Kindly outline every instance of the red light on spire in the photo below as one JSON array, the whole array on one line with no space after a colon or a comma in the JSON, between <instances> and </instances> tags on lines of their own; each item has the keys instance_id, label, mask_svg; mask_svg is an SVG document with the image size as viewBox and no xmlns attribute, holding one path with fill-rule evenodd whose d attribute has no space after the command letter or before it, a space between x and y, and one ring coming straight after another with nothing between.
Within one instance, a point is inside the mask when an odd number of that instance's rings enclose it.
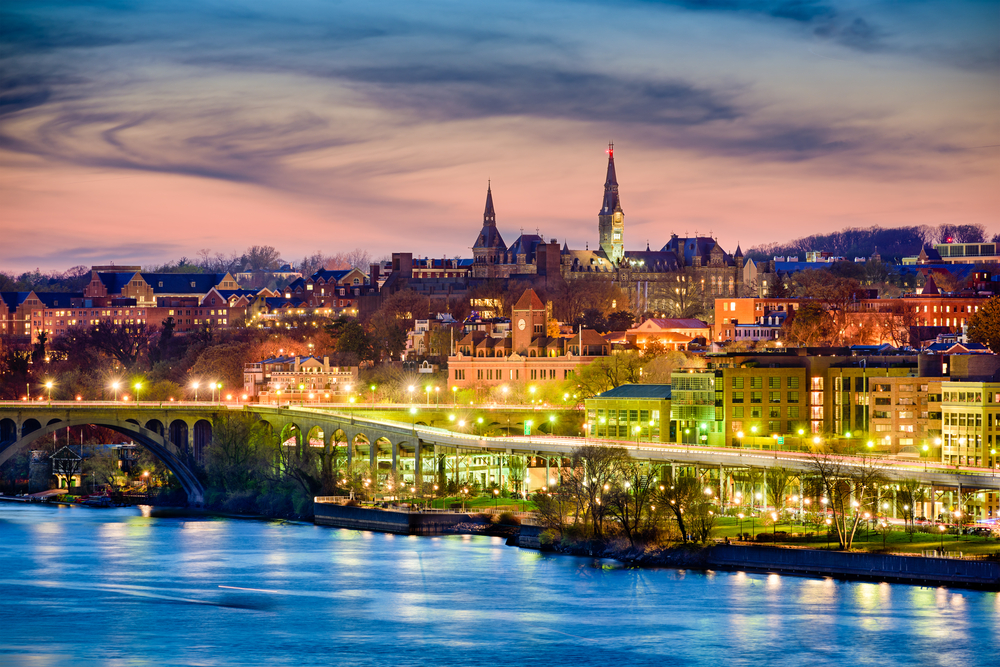
<instances>
[{"instance_id":1,"label":"red light on spire","mask_svg":"<svg viewBox=\"0 0 1000 667\"><path fill-rule=\"evenodd\" d=\"M606 151L610 158L613 158L613 142L609 142L609 147Z\"/></svg>"}]
</instances>

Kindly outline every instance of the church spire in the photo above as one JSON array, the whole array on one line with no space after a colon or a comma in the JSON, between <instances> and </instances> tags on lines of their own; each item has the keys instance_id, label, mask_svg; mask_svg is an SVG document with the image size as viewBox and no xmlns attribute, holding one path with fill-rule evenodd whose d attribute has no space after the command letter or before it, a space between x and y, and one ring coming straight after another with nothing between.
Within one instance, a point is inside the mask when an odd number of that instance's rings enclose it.
<instances>
[{"instance_id":1,"label":"church spire","mask_svg":"<svg viewBox=\"0 0 1000 667\"><path fill-rule=\"evenodd\" d=\"M495 214L491 191L491 185L489 180L484 215L484 226L495 226Z\"/></svg>"},{"instance_id":2,"label":"church spire","mask_svg":"<svg viewBox=\"0 0 1000 667\"><path fill-rule=\"evenodd\" d=\"M604 198L600 214L605 215L609 215L613 213L622 211L619 198L618 185L615 168L613 150L613 142L609 144L608 152L609 158L605 188Z\"/></svg>"}]
</instances>

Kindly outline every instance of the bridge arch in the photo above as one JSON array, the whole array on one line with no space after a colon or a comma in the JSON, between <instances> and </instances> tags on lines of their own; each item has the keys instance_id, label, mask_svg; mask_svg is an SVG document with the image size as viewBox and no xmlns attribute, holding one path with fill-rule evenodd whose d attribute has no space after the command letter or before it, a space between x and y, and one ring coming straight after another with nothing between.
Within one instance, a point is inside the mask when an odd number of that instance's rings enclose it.
<instances>
[{"instance_id":1,"label":"bridge arch","mask_svg":"<svg viewBox=\"0 0 1000 667\"><path fill-rule=\"evenodd\" d=\"M183 462L183 453L173 443L154 431L141 427L132 420L119 421L113 418L104 418L96 420L89 418L70 419L66 420L55 420L46 426L28 430L29 422L39 423L32 418L23 423L21 437L0 450L0 466L35 441L64 428L83 425L93 425L108 428L127 436L153 453L178 479L192 504L200 504L204 502L204 489L200 482L190 469Z\"/></svg>"},{"instance_id":2,"label":"bridge arch","mask_svg":"<svg viewBox=\"0 0 1000 667\"><path fill-rule=\"evenodd\" d=\"M194 437L194 452L196 460L200 462L203 461L204 451L212 441L212 426L211 422L205 419L200 419L194 425L193 433Z\"/></svg>"},{"instance_id":3,"label":"bridge arch","mask_svg":"<svg viewBox=\"0 0 1000 667\"><path fill-rule=\"evenodd\" d=\"M165 435L164 434L164 425L160 420L156 419L152 419L146 422L145 428L154 432L161 436Z\"/></svg>"},{"instance_id":4,"label":"bridge arch","mask_svg":"<svg viewBox=\"0 0 1000 667\"><path fill-rule=\"evenodd\" d=\"M41 429L41 423L37 420L33 418L29 418L22 423L20 436L23 437L40 429Z\"/></svg>"},{"instance_id":5,"label":"bridge arch","mask_svg":"<svg viewBox=\"0 0 1000 667\"><path fill-rule=\"evenodd\" d=\"M169 423L169 440L184 452L185 456L190 452L189 429L187 422L181 419L176 419Z\"/></svg>"}]
</instances>

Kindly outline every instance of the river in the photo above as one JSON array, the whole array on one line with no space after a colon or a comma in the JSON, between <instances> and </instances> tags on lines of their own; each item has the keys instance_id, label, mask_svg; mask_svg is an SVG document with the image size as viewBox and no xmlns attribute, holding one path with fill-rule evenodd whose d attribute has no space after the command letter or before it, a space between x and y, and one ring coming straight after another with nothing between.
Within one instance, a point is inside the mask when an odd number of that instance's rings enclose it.
<instances>
[{"instance_id":1,"label":"river","mask_svg":"<svg viewBox=\"0 0 1000 667\"><path fill-rule=\"evenodd\" d=\"M308 524L217 519L149 517L140 508L98 509L0 503L0 665L48 666L111 665L589 665L995 665L1000 628L1000 597L996 593L752 574L629 569L612 562L547 554L505 546L501 539L475 536L409 537L318 527Z\"/></svg>"}]
</instances>

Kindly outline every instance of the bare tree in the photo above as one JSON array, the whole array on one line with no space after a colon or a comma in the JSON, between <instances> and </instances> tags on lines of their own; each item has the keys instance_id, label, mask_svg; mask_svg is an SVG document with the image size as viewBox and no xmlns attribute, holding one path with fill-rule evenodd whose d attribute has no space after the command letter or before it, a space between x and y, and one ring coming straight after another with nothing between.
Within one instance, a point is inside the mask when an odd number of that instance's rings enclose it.
<instances>
[{"instance_id":1,"label":"bare tree","mask_svg":"<svg viewBox=\"0 0 1000 667\"><path fill-rule=\"evenodd\" d=\"M885 479L884 463L880 457L863 453L852 456L846 456L825 452L817 452L810 456L810 465L827 499L828 506L833 512L832 523L841 549L847 550L851 548L857 528L863 518L863 514L877 488Z\"/></svg>"},{"instance_id":2,"label":"bare tree","mask_svg":"<svg viewBox=\"0 0 1000 667\"><path fill-rule=\"evenodd\" d=\"M604 523L608 513L607 498L622 463L627 454L620 448L598 445L586 445L573 450L568 473L563 475L563 483L567 489L577 500L577 522L581 521L585 532L589 526L594 539L604 539Z\"/></svg>"},{"instance_id":3,"label":"bare tree","mask_svg":"<svg viewBox=\"0 0 1000 667\"><path fill-rule=\"evenodd\" d=\"M899 482L896 497L897 510L901 513L904 519L904 526L911 542L913 541L913 536L916 530L915 521L915 515L918 504L923 502L925 498L925 489L920 481L909 479Z\"/></svg>"},{"instance_id":4,"label":"bare tree","mask_svg":"<svg viewBox=\"0 0 1000 667\"><path fill-rule=\"evenodd\" d=\"M618 460L616 480L609 493L606 502L609 512L618 522L632 546L636 545L636 540L648 526L651 515L651 501L656 488L653 479L652 471L647 463L643 463L630 459Z\"/></svg>"}]
</instances>

